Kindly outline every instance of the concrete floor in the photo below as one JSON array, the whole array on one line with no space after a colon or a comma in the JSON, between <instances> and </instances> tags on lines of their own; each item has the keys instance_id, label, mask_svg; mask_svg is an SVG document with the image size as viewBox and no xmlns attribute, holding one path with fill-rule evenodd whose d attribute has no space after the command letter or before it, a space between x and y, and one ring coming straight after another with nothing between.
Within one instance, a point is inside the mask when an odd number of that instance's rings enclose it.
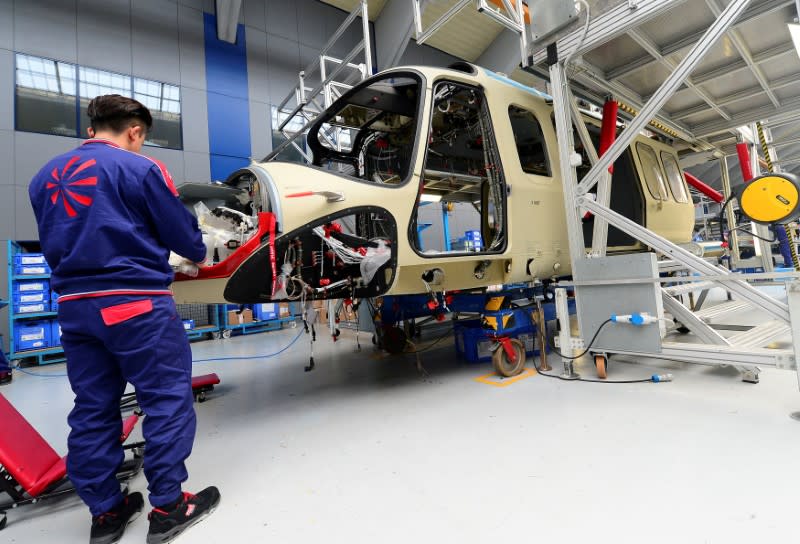
<instances>
[{"instance_id":1,"label":"concrete floor","mask_svg":"<svg viewBox=\"0 0 800 544\"><path fill-rule=\"evenodd\" d=\"M634 379L670 370L676 381L662 384L599 384L567 382L535 375L501 388L474 380L492 371L489 364L474 365L456 361L451 341L421 354L427 377L416 372L414 355L388 357L367 346L357 354L351 332L335 344L321 334L316 349L317 370L305 374L309 345L304 337L278 358L196 364L195 374L217 371L223 382L204 404L196 404L198 431L186 490L217 484L223 496L219 511L177 541L186 544L257 542L306 543L510 542L515 541L647 543L779 543L796 541L794 489L800 489L800 424L788 415L800 407L797 378L791 371L764 370L760 385L743 384L734 370L670 363L612 360L608 379ZM75 497L11 511L1 541L26 544L86 542L90 515ZM40 378L16 373L13 385L0 389L59 452L66 452L66 415L73 399L65 377ZM301 329L289 330L193 344L195 358L271 353L287 345ZM143 517L129 527L122 543L144 542L148 522ZM576 368L586 377L594 377L594 367L583 361ZM45 376L63 372L62 366L34 370ZM131 489L145 491L146 481L138 475Z\"/></svg>"}]
</instances>

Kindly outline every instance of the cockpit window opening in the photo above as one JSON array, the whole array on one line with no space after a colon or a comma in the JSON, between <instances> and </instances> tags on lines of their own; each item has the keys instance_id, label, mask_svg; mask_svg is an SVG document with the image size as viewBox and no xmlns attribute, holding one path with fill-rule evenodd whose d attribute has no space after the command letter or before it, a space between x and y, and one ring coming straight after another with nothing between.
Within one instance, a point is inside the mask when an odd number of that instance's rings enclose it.
<instances>
[{"instance_id":1,"label":"cockpit window opening","mask_svg":"<svg viewBox=\"0 0 800 544\"><path fill-rule=\"evenodd\" d=\"M421 79L417 74L404 72L388 74L351 90L332 106L312 128L308 136L308 144L314 154L314 165L367 182L391 185L401 185L410 177L418 127L418 113L423 90Z\"/></svg>"},{"instance_id":2,"label":"cockpit window opening","mask_svg":"<svg viewBox=\"0 0 800 544\"><path fill-rule=\"evenodd\" d=\"M506 241L505 228L506 193L504 176L484 92L481 88L448 81L440 81L434 86L428 142L419 200L409 235L413 246L423 256L459 253L495 253L503 250Z\"/></svg>"}]
</instances>

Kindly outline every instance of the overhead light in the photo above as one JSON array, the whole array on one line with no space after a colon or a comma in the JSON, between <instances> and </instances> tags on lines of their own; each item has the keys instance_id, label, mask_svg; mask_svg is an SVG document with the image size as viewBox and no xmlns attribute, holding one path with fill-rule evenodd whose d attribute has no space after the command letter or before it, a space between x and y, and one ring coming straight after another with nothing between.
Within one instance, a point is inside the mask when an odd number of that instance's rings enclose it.
<instances>
[{"instance_id":1,"label":"overhead light","mask_svg":"<svg viewBox=\"0 0 800 544\"><path fill-rule=\"evenodd\" d=\"M800 24L792 23L788 24L789 29L794 45L799 56L800 56Z\"/></svg>"},{"instance_id":2,"label":"overhead light","mask_svg":"<svg viewBox=\"0 0 800 544\"><path fill-rule=\"evenodd\" d=\"M438 194L427 193L423 193L420 197L420 202L440 202L442 199L442 195Z\"/></svg>"}]
</instances>

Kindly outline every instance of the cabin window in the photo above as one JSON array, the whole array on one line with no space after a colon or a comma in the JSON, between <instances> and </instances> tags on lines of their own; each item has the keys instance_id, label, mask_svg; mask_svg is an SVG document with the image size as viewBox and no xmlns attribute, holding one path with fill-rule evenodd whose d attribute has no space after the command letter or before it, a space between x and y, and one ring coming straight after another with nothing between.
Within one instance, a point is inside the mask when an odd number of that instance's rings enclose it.
<instances>
[{"instance_id":1,"label":"cabin window","mask_svg":"<svg viewBox=\"0 0 800 544\"><path fill-rule=\"evenodd\" d=\"M683 176L677 161L672 154L665 152L661 152L661 156L666 174L674 199L680 203L688 203L688 193Z\"/></svg>"},{"instance_id":2,"label":"cabin window","mask_svg":"<svg viewBox=\"0 0 800 544\"><path fill-rule=\"evenodd\" d=\"M668 200L669 198L665 182L664 175L655 152L651 146L641 143L637 143L637 149L642 167L644 179L650 193L657 200Z\"/></svg>"},{"instance_id":3,"label":"cabin window","mask_svg":"<svg viewBox=\"0 0 800 544\"><path fill-rule=\"evenodd\" d=\"M479 88L452 82L439 82L434 86L431 120L427 141L427 149L418 202L410 233L412 243L420 254L433 256L445 253L499 252L505 248L505 182L487 105L484 94Z\"/></svg>"},{"instance_id":4,"label":"cabin window","mask_svg":"<svg viewBox=\"0 0 800 544\"><path fill-rule=\"evenodd\" d=\"M513 105L509 109L509 115L522 170L526 173L535 175L551 177L552 173L546 149L545 140L540 123L534 113Z\"/></svg>"}]
</instances>

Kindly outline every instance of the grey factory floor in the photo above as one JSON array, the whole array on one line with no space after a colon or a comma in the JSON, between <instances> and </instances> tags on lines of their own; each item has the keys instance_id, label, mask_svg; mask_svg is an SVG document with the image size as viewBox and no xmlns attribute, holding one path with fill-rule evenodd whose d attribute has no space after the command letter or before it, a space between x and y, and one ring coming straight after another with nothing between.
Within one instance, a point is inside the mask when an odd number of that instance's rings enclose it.
<instances>
[{"instance_id":1,"label":"grey factory floor","mask_svg":"<svg viewBox=\"0 0 800 544\"><path fill-rule=\"evenodd\" d=\"M376 351L363 334L364 349L357 353L352 332L335 344L321 334L315 349L317 369L305 374L309 348L305 335L279 357L196 364L195 374L217 372L223 381L204 403L195 405L199 424L186 490L217 484L223 496L218 512L177 540L182 543L370 543L449 542L780 543L797 541L795 492L800 488L800 423L788 416L800 408L797 378L793 372L765 369L757 386L741 382L736 370L676 363L612 360L608 379L634 379L669 371L676 377L672 383L602 384L569 382L532 375L501 388L475 379L492 372L489 364L468 364L456 359L450 340L420 355L427 376L417 372L414 355L388 356ZM75 496L9 512L9 525L0 535L0 541L26 544L87 542L89 513ZM13 384L0 389L59 452L66 452L66 415L73 399L65 377L35 377L17 372ZM292 342L300 328L193 344L195 359L272 353ZM145 517L131 525L121 543L144 542L147 526ZM33 370L45 376L64 372L62 364ZM582 360L576 367L584 376L594 377L594 367ZM131 489L145 491L146 481L138 475ZM560 362L551 354L551 364L559 370Z\"/></svg>"}]
</instances>

